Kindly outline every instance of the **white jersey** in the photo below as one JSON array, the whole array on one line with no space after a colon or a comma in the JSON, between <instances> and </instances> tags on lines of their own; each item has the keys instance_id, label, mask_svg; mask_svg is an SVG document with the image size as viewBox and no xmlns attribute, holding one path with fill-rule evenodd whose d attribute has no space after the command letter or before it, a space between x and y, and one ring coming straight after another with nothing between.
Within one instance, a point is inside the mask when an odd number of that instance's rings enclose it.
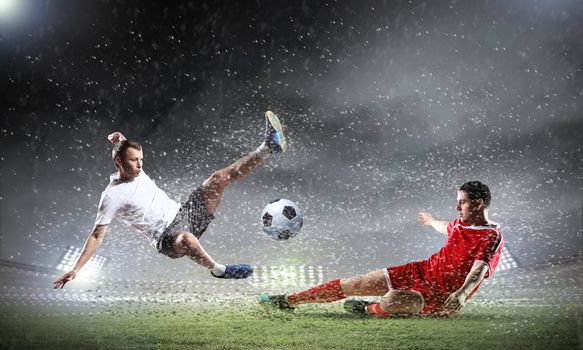
<instances>
[{"instance_id":1,"label":"white jersey","mask_svg":"<svg viewBox=\"0 0 583 350\"><path fill-rule=\"evenodd\" d=\"M134 228L155 246L158 239L167 226L172 222L179 210L180 204L171 199L142 171L139 176L129 181L120 181L116 172L110 176L110 183L102 193L95 223L97 225L103 225L110 224L114 217L118 217L123 222Z\"/></svg>"}]
</instances>

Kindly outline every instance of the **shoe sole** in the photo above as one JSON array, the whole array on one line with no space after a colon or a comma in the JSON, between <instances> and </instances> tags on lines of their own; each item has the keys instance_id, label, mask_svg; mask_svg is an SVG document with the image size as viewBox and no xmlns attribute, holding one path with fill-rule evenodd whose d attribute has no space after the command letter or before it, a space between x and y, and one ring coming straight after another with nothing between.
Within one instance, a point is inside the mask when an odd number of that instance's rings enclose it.
<instances>
[{"instance_id":1,"label":"shoe sole","mask_svg":"<svg viewBox=\"0 0 583 350\"><path fill-rule=\"evenodd\" d=\"M263 293L256 297L259 303L264 309L267 313L269 313L273 311L276 311L288 313L291 313L295 310L291 309L280 309L271 303L270 304L269 296L265 293Z\"/></svg>"},{"instance_id":2,"label":"shoe sole","mask_svg":"<svg viewBox=\"0 0 583 350\"><path fill-rule=\"evenodd\" d=\"M265 117L268 122L273 129L278 133L281 138L279 144L280 148L283 153L286 149L286 141L285 137L283 133L283 128L278 118L273 112L269 111L265 112Z\"/></svg>"},{"instance_id":3,"label":"shoe sole","mask_svg":"<svg viewBox=\"0 0 583 350\"><path fill-rule=\"evenodd\" d=\"M355 315L366 316L369 314L366 312L366 308L370 303L367 302L362 300L356 300L353 302L348 301L344 303L343 307L347 312ZM362 308L356 308L356 304L357 305ZM348 309L347 305L352 305Z\"/></svg>"},{"instance_id":4,"label":"shoe sole","mask_svg":"<svg viewBox=\"0 0 583 350\"><path fill-rule=\"evenodd\" d=\"M259 303L264 309L265 311L269 313L271 311L275 309L275 307L274 306L269 304L269 298L267 294L263 293L256 297Z\"/></svg>"}]
</instances>

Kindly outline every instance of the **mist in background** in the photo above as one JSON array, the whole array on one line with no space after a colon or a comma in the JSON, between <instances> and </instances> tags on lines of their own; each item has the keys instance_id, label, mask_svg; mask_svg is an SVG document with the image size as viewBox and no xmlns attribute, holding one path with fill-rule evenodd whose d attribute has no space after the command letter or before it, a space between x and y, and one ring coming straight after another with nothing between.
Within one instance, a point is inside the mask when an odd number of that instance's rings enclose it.
<instances>
[{"instance_id":1,"label":"mist in background","mask_svg":"<svg viewBox=\"0 0 583 350\"><path fill-rule=\"evenodd\" d=\"M70 1L30 1L19 21L1 22L0 48L2 83L0 142L1 223L0 259L27 264L55 267L69 245L81 247L94 223L99 198L114 171L107 134L116 130L144 144L144 171L175 200L182 201L213 172L255 149L262 141L264 111L272 110L280 116L290 143L289 152L268 158L251 176L227 189L217 216L200 241L218 262L260 265L324 265L348 275L428 257L443 245L443 237L417 222L417 211L426 210L447 221L456 218L456 189L467 180L479 180L489 185L493 195L490 218L501 224L507 248L522 265L529 266L581 255L583 244L583 45L583 3L576 1L505 1L267 2L187 2L177 6L103 0L89 4ZM171 279L198 268L184 259L174 261L158 254L138 233L114 221L98 253L109 258L104 273L113 277ZM262 234L260 214L265 204L278 197L295 201L305 213L303 231L291 241L277 242Z\"/></svg>"}]
</instances>

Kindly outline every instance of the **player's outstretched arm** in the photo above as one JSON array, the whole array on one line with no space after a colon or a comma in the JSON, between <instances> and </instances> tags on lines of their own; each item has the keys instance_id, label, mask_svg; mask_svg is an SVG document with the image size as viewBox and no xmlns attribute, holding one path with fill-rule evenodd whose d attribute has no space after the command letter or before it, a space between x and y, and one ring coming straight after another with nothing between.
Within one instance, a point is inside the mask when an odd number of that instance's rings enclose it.
<instances>
[{"instance_id":1,"label":"player's outstretched arm","mask_svg":"<svg viewBox=\"0 0 583 350\"><path fill-rule=\"evenodd\" d=\"M84 248L80 256L76 262L72 270L64 274L57 279L54 283L53 287L54 289L63 288L66 283L76 278L78 272L90 259L101 244L108 227L108 225L99 225L94 227L94 228L86 240Z\"/></svg>"},{"instance_id":2,"label":"player's outstretched arm","mask_svg":"<svg viewBox=\"0 0 583 350\"><path fill-rule=\"evenodd\" d=\"M418 215L418 219L421 224L433 227L435 230L445 235L447 235L447 228L448 222L446 221L439 220L434 217L429 213L425 212L420 212Z\"/></svg>"},{"instance_id":3,"label":"player's outstretched arm","mask_svg":"<svg viewBox=\"0 0 583 350\"><path fill-rule=\"evenodd\" d=\"M464 284L458 290L453 293L449 295L445 302L446 309L450 312L454 312L459 310L465 303L468 296L476 287L478 287L483 280L489 268L488 264L484 262L480 261L475 261L470 271L466 277Z\"/></svg>"}]
</instances>

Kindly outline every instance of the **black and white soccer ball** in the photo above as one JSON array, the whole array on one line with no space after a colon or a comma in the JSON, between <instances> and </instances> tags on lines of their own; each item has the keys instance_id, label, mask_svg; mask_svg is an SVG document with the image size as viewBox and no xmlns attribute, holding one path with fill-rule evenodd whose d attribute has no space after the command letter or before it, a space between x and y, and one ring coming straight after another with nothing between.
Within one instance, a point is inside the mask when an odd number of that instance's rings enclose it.
<instances>
[{"instance_id":1,"label":"black and white soccer ball","mask_svg":"<svg viewBox=\"0 0 583 350\"><path fill-rule=\"evenodd\" d=\"M269 236L277 240L286 240L293 237L299 233L303 223L303 217L301 211L295 203L287 199L278 199L269 203L264 209L261 215L263 231Z\"/></svg>"}]
</instances>

